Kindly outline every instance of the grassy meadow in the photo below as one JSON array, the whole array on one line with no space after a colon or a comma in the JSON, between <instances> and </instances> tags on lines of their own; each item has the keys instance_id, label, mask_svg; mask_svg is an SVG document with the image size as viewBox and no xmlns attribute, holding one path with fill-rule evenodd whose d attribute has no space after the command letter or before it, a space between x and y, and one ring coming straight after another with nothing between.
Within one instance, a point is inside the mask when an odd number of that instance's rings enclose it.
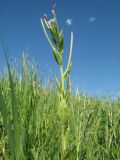
<instances>
[{"instance_id":1,"label":"grassy meadow","mask_svg":"<svg viewBox=\"0 0 120 160\"><path fill-rule=\"evenodd\" d=\"M24 54L21 63L21 67L16 67L16 64L9 64L9 63L5 48L4 50L6 61L6 65L0 75L0 160L120 160L120 97L115 101L110 98L104 99L97 97L91 97L84 93L72 92L71 90L70 75L70 70L72 65L71 61L73 42L73 33L71 33L70 52L68 60L68 64L66 70L63 69L63 63L62 59L64 42L63 30L59 31L55 11L52 9L53 19L49 20L45 14L44 21L41 18L41 23L46 37L52 49L55 60L60 69L60 81L55 75L55 80L47 85L45 85L43 80L38 73L35 61L29 63L29 61ZM45 28L45 24L50 33L48 35ZM51 33L51 38L48 37Z\"/></svg>"},{"instance_id":2,"label":"grassy meadow","mask_svg":"<svg viewBox=\"0 0 120 160\"><path fill-rule=\"evenodd\" d=\"M60 160L62 152L61 143L61 122L57 110L59 106L59 95L57 90L49 84L46 87L43 83L37 72L34 64L30 63L23 57L22 62L21 70L22 70L21 74L17 72L16 67L12 66L10 70L10 76L6 69L0 76L0 108L1 112L0 117L0 159L11 160L9 159L30 160ZM85 94L74 93L69 95L68 106L69 106L68 111L69 114L66 117L66 122L65 126L66 130L66 147L63 159L68 160L119 160L120 158L120 100L114 101L110 99L101 99L93 97L90 97Z\"/></svg>"}]
</instances>

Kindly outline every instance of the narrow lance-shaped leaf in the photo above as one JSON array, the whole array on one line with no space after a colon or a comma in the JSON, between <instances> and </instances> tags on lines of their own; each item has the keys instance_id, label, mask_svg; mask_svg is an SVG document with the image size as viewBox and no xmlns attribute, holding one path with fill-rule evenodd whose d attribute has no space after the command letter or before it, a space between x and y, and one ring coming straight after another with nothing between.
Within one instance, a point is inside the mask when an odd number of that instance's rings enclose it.
<instances>
[{"instance_id":1,"label":"narrow lance-shaped leaf","mask_svg":"<svg viewBox=\"0 0 120 160\"><path fill-rule=\"evenodd\" d=\"M69 74L67 81L66 91L65 95L66 99L67 99L70 92L71 84L70 80L70 76Z\"/></svg>"},{"instance_id":2,"label":"narrow lance-shaped leaf","mask_svg":"<svg viewBox=\"0 0 120 160\"><path fill-rule=\"evenodd\" d=\"M41 18L41 22L43 30L48 41L53 50L55 49L55 48L52 43L48 35L46 30L42 19Z\"/></svg>"},{"instance_id":3,"label":"narrow lance-shaped leaf","mask_svg":"<svg viewBox=\"0 0 120 160\"><path fill-rule=\"evenodd\" d=\"M70 72L70 68L67 68L64 74L64 79L65 79L69 76Z\"/></svg>"},{"instance_id":4,"label":"narrow lance-shaped leaf","mask_svg":"<svg viewBox=\"0 0 120 160\"><path fill-rule=\"evenodd\" d=\"M63 52L64 44L64 37L62 35L62 38L60 40L59 49L62 55Z\"/></svg>"},{"instance_id":5,"label":"narrow lance-shaped leaf","mask_svg":"<svg viewBox=\"0 0 120 160\"><path fill-rule=\"evenodd\" d=\"M52 13L54 17L56 29L56 30L59 35L59 29L57 19L56 14L54 9L53 8Z\"/></svg>"},{"instance_id":6,"label":"narrow lance-shaped leaf","mask_svg":"<svg viewBox=\"0 0 120 160\"><path fill-rule=\"evenodd\" d=\"M70 69L72 65L71 61L72 55L73 41L73 32L71 32L71 39L70 48L70 52L68 62L67 68L65 72L64 73L64 78L65 80L67 76L68 77L70 73Z\"/></svg>"},{"instance_id":7,"label":"narrow lance-shaped leaf","mask_svg":"<svg viewBox=\"0 0 120 160\"><path fill-rule=\"evenodd\" d=\"M9 78L10 83L11 95L12 105L13 119L14 121L13 122L17 130L19 128L18 125L18 112L16 103L16 99L15 94L13 81L10 69L10 66L8 61L6 51L4 47L4 51L7 65Z\"/></svg>"},{"instance_id":8,"label":"narrow lance-shaped leaf","mask_svg":"<svg viewBox=\"0 0 120 160\"><path fill-rule=\"evenodd\" d=\"M68 62L67 68L70 68L72 63L71 62L72 55L73 43L73 32L71 32L71 39L70 48L70 52Z\"/></svg>"},{"instance_id":9,"label":"narrow lance-shaped leaf","mask_svg":"<svg viewBox=\"0 0 120 160\"><path fill-rule=\"evenodd\" d=\"M58 51L57 52L55 48L53 51L53 52L56 62L60 65L62 65L62 60L61 56Z\"/></svg>"},{"instance_id":10,"label":"narrow lance-shaped leaf","mask_svg":"<svg viewBox=\"0 0 120 160\"><path fill-rule=\"evenodd\" d=\"M9 80L10 82L11 96L12 108L13 124L13 129L14 139L14 143L15 147L14 145L15 153L15 158L17 159L21 158L19 159L24 160L24 155L22 145L20 134L19 126L18 111L17 104L16 100L15 91L13 80L10 69L10 66L8 61L6 52L5 48L3 48L4 50L6 61L8 69Z\"/></svg>"},{"instance_id":11,"label":"narrow lance-shaped leaf","mask_svg":"<svg viewBox=\"0 0 120 160\"><path fill-rule=\"evenodd\" d=\"M60 92L61 91L60 86L60 85L56 76L55 74L55 78L54 76L57 88L59 91Z\"/></svg>"},{"instance_id":12,"label":"narrow lance-shaped leaf","mask_svg":"<svg viewBox=\"0 0 120 160\"><path fill-rule=\"evenodd\" d=\"M15 157L14 152L14 141L13 137L12 124L11 126L10 121L7 111L7 107L4 100L2 93L2 91L0 88L0 111L2 115L3 119L4 126L7 133L8 138L8 142L10 146L11 155L13 159L14 160Z\"/></svg>"}]
</instances>

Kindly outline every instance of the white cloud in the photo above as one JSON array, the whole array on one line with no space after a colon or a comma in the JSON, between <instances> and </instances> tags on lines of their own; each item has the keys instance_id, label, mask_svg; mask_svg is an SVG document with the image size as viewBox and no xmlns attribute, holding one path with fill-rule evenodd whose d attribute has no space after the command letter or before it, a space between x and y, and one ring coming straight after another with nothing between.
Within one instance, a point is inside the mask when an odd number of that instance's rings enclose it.
<instances>
[{"instance_id":1,"label":"white cloud","mask_svg":"<svg viewBox=\"0 0 120 160\"><path fill-rule=\"evenodd\" d=\"M73 22L73 19L67 18L66 20L66 24L69 26L71 26Z\"/></svg>"},{"instance_id":2,"label":"white cloud","mask_svg":"<svg viewBox=\"0 0 120 160\"><path fill-rule=\"evenodd\" d=\"M96 17L91 17L89 18L88 19L89 22L94 22L96 19Z\"/></svg>"},{"instance_id":3,"label":"white cloud","mask_svg":"<svg viewBox=\"0 0 120 160\"><path fill-rule=\"evenodd\" d=\"M76 80L79 78L76 76L73 78Z\"/></svg>"}]
</instances>

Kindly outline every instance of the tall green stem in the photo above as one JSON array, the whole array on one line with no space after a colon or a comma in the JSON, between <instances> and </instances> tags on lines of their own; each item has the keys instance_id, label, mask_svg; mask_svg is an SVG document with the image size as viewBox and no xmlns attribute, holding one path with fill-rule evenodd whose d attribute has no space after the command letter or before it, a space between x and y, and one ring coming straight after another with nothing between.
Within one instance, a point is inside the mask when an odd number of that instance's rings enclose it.
<instances>
[{"instance_id":1,"label":"tall green stem","mask_svg":"<svg viewBox=\"0 0 120 160\"><path fill-rule=\"evenodd\" d=\"M60 95L63 100L64 98L64 74L62 64L60 67L61 79L61 91Z\"/></svg>"},{"instance_id":2,"label":"tall green stem","mask_svg":"<svg viewBox=\"0 0 120 160\"><path fill-rule=\"evenodd\" d=\"M68 125L67 127L66 125L68 122L68 105L66 101L68 93L69 87L70 74L71 62L72 53L73 41L73 34L71 31L71 38L70 49L70 53L69 55L67 67L65 71L63 69L62 56L64 44L64 37L62 33L62 29L60 32L59 30L56 16L55 11L56 10L52 10L53 18L53 19L48 20L47 16L44 17L44 21L51 35L50 39L49 37L46 30L43 22L41 18L41 22L43 29L43 30L47 39L49 43L52 48L54 57L56 61L59 66L60 72L60 79L61 77L60 83L57 79L55 75L55 80L57 87L59 91L60 101L58 107L58 114L60 122L60 136L61 160L65 160L64 159L66 153L67 145L68 145L66 133ZM67 84L67 86L65 90L65 80L68 79L69 79Z\"/></svg>"}]
</instances>

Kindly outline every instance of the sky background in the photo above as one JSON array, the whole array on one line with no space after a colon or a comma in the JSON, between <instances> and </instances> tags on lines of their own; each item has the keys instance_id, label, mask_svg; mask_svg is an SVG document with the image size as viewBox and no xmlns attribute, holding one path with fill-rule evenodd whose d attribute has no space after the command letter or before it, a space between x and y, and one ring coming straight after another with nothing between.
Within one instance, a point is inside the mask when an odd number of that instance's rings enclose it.
<instances>
[{"instance_id":1,"label":"sky background","mask_svg":"<svg viewBox=\"0 0 120 160\"><path fill-rule=\"evenodd\" d=\"M46 82L54 73L59 73L59 69L57 65L54 60L53 56L52 51L46 39L41 26L40 22L40 18L42 18L45 12L49 18L52 18L51 10L53 5L56 3L57 16L59 23L60 28L64 28L65 43L64 52L64 63L66 64L69 52L70 36L70 32L73 31L74 33L74 44L72 60L72 64L71 76L72 86L74 89L79 88L80 92L84 90L92 94L97 92L101 95L105 95L109 92L114 95L118 90L120 86L120 0L54 0L0 0L0 43L4 43L8 48L9 52L9 56L15 58L19 61L22 56L22 52L25 50L28 50L28 56L31 61L33 57L37 59L37 61L39 67L39 71L44 77ZM4 60L4 56L3 51L0 45L0 70L2 70Z\"/></svg>"}]
</instances>

